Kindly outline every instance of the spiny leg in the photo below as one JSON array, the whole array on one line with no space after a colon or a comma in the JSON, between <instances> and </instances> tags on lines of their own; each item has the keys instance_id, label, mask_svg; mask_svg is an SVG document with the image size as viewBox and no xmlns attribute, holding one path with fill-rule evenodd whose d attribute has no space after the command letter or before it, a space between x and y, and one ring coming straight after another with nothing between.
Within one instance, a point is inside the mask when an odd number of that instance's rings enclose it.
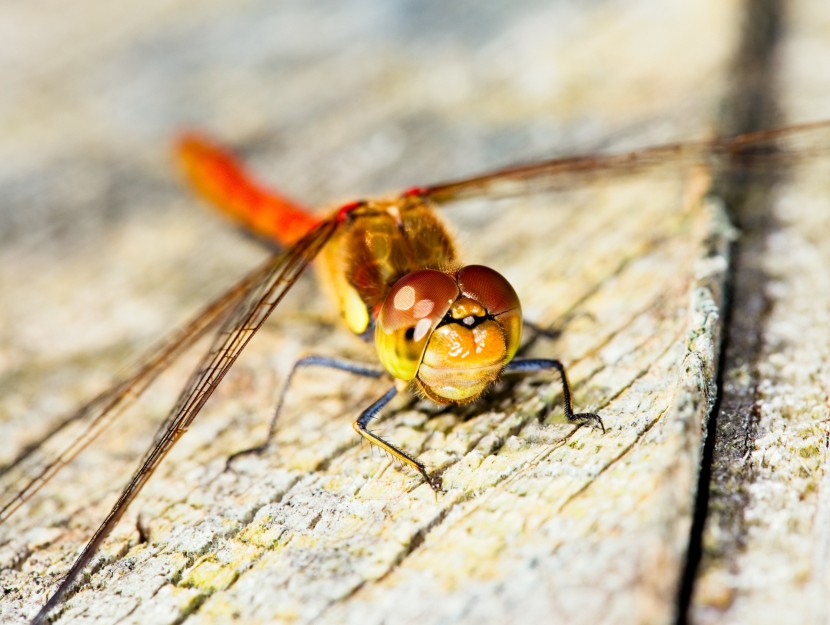
<instances>
[{"instance_id":1,"label":"spiny leg","mask_svg":"<svg viewBox=\"0 0 830 625\"><path fill-rule=\"evenodd\" d=\"M276 432L277 422L294 377L298 369L313 366L323 367L347 372L366 377L379 378L384 374L380 370L355 362L345 359L313 355L302 358L295 362L280 393L279 398L269 424L269 429L265 441L259 445L236 452L229 457L226 462L226 469L230 467L233 461L242 455L259 454L268 449Z\"/></svg>"},{"instance_id":2,"label":"spiny leg","mask_svg":"<svg viewBox=\"0 0 830 625\"><path fill-rule=\"evenodd\" d=\"M518 353L524 353L540 339L553 341L559 338L563 332L567 324L575 318L580 317L587 317L593 319L594 315L589 312L580 312L575 314L569 314L555 325L551 327L545 327L535 322L523 319L522 324L529 335L519 349Z\"/></svg>"},{"instance_id":3,"label":"spiny leg","mask_svg":"<svg viewBox=\"0 0 830 625\"><path fill-rule=\"evenodd\" d=\"M531 372L555 369L559 372L562 384L564 409L567 419L571 422L600 428L605 434L605 428L602 420L596 413L574 413L572 405L570 388L564 365L559 360L551 359L515 359L506 366L505 372Z\"/></svg>"},{"instance_id":4,"label":"spiny leg","mask_svg":"<svg viewBox=\"0 0 830 625\"><path fill-rule=\"evenodd\" d=\"M540 337L549 340L556 340L562 333L561 328L547 328L541 325L526 319L522 319L522 324L532 335L522 347L525 348L530 344L535 343Z\"/></svg>"},{"instance_id":5,"label":"spiny leg","mask_svg":"<svg viewBox=\"0 0 830 625\"><path fill-rule=\"evenodd\" d=\"M442 491L440 478L430 476L425 466L406 452L367 429L368 423L377 416L382 409L397 395L398 390L394 385L381 397L360 414L352 425L357 433L372 444L376 445L390 454L409 465L419 473L434 491L438 492Z\"/></svg>"}]
</instances>

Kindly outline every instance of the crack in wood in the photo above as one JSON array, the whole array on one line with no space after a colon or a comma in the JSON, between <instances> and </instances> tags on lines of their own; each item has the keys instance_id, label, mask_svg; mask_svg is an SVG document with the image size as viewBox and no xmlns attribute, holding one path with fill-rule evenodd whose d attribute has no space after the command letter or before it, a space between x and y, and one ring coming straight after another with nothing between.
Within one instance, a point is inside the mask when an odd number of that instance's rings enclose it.
<instances>
[{"instance_id":1,"label":"crack in wood","mask_svg":"<svg viewBox=\"0 0 830 625\"><path fill-rule=\"evenodd\" d=\"M743 231L742 237L731 245L730 265L725 288L725 305L720 362L718 366L717 395L709 422L701 469L685 569L678 587L676 625L687 625L696 581L708 561L740 550L745 530L743 512L748 500L746 487L752 480L750 467L745 462L746 453L754 446L757 386L759 382L757 367L762 345L763 327L769 304L765 291L768 278L761 269L767 237L775 229L771 215L771 198L774 180L756 181L749 187L742 181L722 177L715 182L715 194L724 198L730 219ZM785 17L784 7L779 0L760 0L747 3L741 43L732 64L733 86L724 103L720 134L726 135L755 130L772 125L777 107L774 96L776 51ZM709 525L710 542L704 543L704 528Z\"/></svg>"}]
</instances>

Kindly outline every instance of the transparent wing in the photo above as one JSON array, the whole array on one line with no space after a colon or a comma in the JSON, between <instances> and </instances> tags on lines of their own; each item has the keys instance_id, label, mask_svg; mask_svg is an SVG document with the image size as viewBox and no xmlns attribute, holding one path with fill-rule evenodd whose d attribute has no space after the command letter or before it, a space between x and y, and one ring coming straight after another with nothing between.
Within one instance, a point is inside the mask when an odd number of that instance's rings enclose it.
<instances>
[{"instance_id":1,"label":"transparent wing","mask_svg":"<svg viewBox=\"0 0 830 625\"><path fill-rule=\"evenodd\" d=\"M619 154L597 154L553 159L505 168L479 175L420 188L415 191L439 203L483 197L508 197L529 193L551 191L588 184L596 179L630 175L643 171L697 164L708 165L718 172L744 174L765 174L779 171L802 161L830 155L830 121L826 120L707 141L667 144Z\"/></svg>"},{"instance_id":2,"label":"transparent wing","mask_svg":"<svg viewBox=\"0 0 830 625\"><path fill-rule=\"evenodd\" d=\"M4 485L0 500L0 525L4 522L46 484L51 478L90 444L128 407L137 400L156 378L176 359L222 319L252 286L262 280L271 267L270 263L260 266L202 309L185 325L163 340L137 361L133 368L106 390L59 421L37 444L27 446L10 462L0 468L0 478ZM73 423L88 421L82 432L53 457L44 459L43 447Z\"/></svg>"},{"instance_id":3,"label":"transparent wing","mask_svg":"<svg viewBox=\"0 0 830 625\"><path fill-rule=\"evenodd\" d=\"M253 281L246 281L237 305L223 323L208 352L195 371L171 412L159 428L154 442L106 518L86 545L55 592L32 623L44 623L49 611L58 604L134 499L171 448L186 430L249 341L270 315L307 266L316 256L337 228L339 221L335 218L321 224L286 251L273 257L266 265L252 275L257 275Z\"/></svg>"}]
</instances>

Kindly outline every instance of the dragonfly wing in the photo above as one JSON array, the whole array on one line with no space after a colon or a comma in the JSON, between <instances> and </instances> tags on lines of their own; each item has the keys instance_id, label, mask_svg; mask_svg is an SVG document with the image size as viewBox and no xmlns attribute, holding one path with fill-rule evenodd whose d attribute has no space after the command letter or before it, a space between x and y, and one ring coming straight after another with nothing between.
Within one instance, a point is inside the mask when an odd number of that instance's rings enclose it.
<instances>
[{"instance_id":1,"label":"dragonfly wing","mask_svg":"<svg viewBox=\"0 0 830 625\"><path fill-rule=\"evenodd\" d=\"M46 484L56 474L99 436L127 408L138 399L151 384L168 366L226 316L254 284L260 283L272 269L270 260L248 274L221 295L199 311L192 319L174 333L165 338L139 359L133 367L110 387L82 406L63 418L38 442L25 448L10 462L0 468L0 477L6 485L0 498L0 525L4 522ZM51 457L44 459L43 447L72 423L88 421L82 432L67 445Z\"/></svg>"},{"instance_id":2,"label":"dragonfly wing","mask_svg":"<svg viewBox=\"0 0 830 625\"><path fill-rule=\"evenodd\" d=\"M598 154L552 159L502 169L476 176L419 188L417 192L439 203L482 197L511 197L523 194L574 188L599 179L606 180L615 176L626 176L644 171L698 164L710 166L720 172L756 173L765 174L778 171L800 161L830 155L830 120L744 134L729 138L695 142L667 144L619 154Z\"/></svg>"},{"instance_id":3,"label":"dragonfly wing","mask_svg":"<svg viewBox=\"0 0 830 625\"><path fill-rule=\"evenodd\" d=\"M153 443L106 518L86 545L54 593L31 623L44 623L48 614L61 600L147 481L159 464L188 427L250 340L333 234L339 223L337 219L331 219L320 224L288 250L273 257L263 268L258 280L248 284L236 307L225 320L205 357L201 361L171 412L159 428Z\"/></svg>"}]
</instances>

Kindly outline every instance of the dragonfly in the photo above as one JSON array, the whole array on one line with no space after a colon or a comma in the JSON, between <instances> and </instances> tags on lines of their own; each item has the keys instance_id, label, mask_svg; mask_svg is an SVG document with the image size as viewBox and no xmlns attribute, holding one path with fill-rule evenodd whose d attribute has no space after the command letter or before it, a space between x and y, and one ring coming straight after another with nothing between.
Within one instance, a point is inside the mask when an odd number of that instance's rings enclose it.
<instances>
[{"instance_id":1,"label":"dragonfly","mask_svg":"<svg viewBox=\"0 0 830 625\"><path fill-rule=\"evenodd\" d=\"M368 426L397 394L408 390L439 404L464 404L477 400L504 374L554 370L559 376L566 419L578 425L589 425L604 433L604 419L598 414L574 412L565 366L557 359L517 359L523 326L520 298L506 279L494 269L479 265L462 266L452 238L435 209L467 199L507 197L564 188L599 177L623 176L664 167L707 165L719 171L768 172L786 163L827 155L829 120L703 141L667 144L623 153L581 155L510 166L463 179L413 188L387 197L349 202L322 218L292 200L252 179L230 152L198 133L185 133L177 143L177 153L186 178L199 195L249 230L282 248L199 311L191 320L151 349L122 378L62 420L48 436L54 436L75 420L88 422L81 434L0 502L0 524L6 521L109 426L173 361L211 331L215 332L211 343L110 512L91 537L32 623L41 625L60 603L161 462L186 431L246 346L312 262L317 262L321 280L327 284L348 330L374 344L383 371L340 359L317 357L301 358L287 378L285 390L298 367L321 366L392 380L392 386L352 422L358 435L412 468L433 490L442 491L441 478L411 453L372 431ZM23 463L35 448L27 448L2 471L8 471ZM269 428L271 439L284 392Z\"/></svg>"}]
</instances>

